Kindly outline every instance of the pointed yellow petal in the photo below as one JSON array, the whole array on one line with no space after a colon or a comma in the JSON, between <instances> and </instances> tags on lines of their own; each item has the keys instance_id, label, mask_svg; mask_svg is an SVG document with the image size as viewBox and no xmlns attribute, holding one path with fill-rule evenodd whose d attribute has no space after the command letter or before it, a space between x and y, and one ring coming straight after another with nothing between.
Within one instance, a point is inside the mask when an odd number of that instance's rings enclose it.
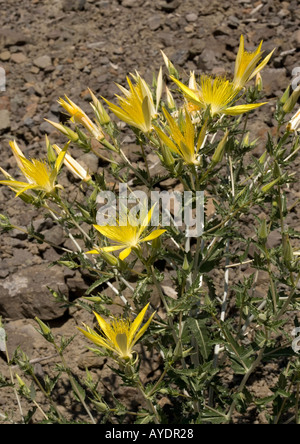
<instances>
[{"instance_id":1,"label":"pointed yellow petal","mask_svg":"<svg viewBox=\"0 0 300 444\"><path fill-rule=\"evenodd\" d=\"M100 251L95 249L93 250L91 250L84 253L86 254L100 254Z\"/></svg>"},{"instance_id":2,"label":"pointed yellow petal","mask_svg":"<svg viewBox=\"0 0 300 444\"><path fill-rule=\"evenodd\" d=\"M188 98L194 103L202 107L203 105L201 101L199 100L199 96L192 90L181 82L175 78L171 76L171 78L179 87Z\"/></svg>"},{"instance_id":3,"label":"pointed yellow petal","mask_svg":"<svg viewBox=\"0 0 300 444\"><path fill-rule=\"evenodd\" d=\"M147 310L150 304L148 303L141 311L136 317L134 321L132 322L129 333L128 338L128 342L129 346L130 346L136 333L138 330L143 320Z\"/></svg>"},{"instance_id":4,"label":"pointed yellow petal","mask_svg":"<svg viewBox=\"0 0 300 444\"><path fill-rule=\"evenodd\" d=\"M160 68L157 80L156 97L156 112L157 112L159 105L162 94L163 86L163 80L162 69L160 66Z\"/></svg>"},{"instance_id":5,"label":"pointed yellow petal","mask_svg":"<svg viewBox=\"0 0 300 444\"><path fill-rule=\"evenodd\" d=\"M249 78L249 80L250 80L255 77L258 72L260 72L269 61L274 52L276 48L274 48L263 60L257 67L253 72Z\"/></svg>"},{"instance_id":6,"label":"pointed yellow petal","mask_svg":"<svg viewBox=\"0 0 300 444\"><path fill-rule=\"evenodd\" d=\"M79 327L76 328L82 333L89 339L98 346L106 348L112 351L114 351L114 350L107 342L107 341L95 332L92 331L92 333L85 330Z\"/></svg>"},{"instance_id":7,"label":"pointed yellow petal","mask_svg":"<svg viewBox=\"0 0 300 444\"><path fill-rule=\"evenodd\" d=\"M162 229L157 229L159 230L155 230L150 234L143 239L140 240L140 242L147 242L155 239L159 237L168 230Z\"/></svg>"},{"instance_id":8,"label":"pointed yellow petal","mask_svg":"<svg viewBox=\"0 0 300 444\"><path fill-rule=\"evenodd\" d=\"M223 113L229 115L233 116L242 114L246 112L248 112L257 108L263 105L269 103L267 102L263 102L265 103L251 104L239 105L227 108L227 109L223 111Z\"/></svg>"},{"instance_id":9,"label":"pointed yellow petal","mask_svg":"<svg viewBox=\"0 0 300 444\"><path fill-rule=\"evenodd\" d=\"M111 328L110 324L105 321L98 313L94 312L93 312L101 329L107 338L110 340L112 339L111 336Z\"/></svg>"},{"instance_id":10,"label":"pointed yellow petal","mask_svg":"<svg viewBox=\"0 0 300 444\"><path fill-rule=\"evenodd\" d=\"M167 145L170 150L175 153L180 155L180 152L172 140L158 127L154 127L159 137L164 144Z\"/></svg>"},{"instance_id":11,"label":"pointed yellow petal","mask_svg":"<svg viewBox=\"0 0 300 444\"><path fill-rule=\"evenodd\" d=\"M103 247L99 250L106 252L109 252L118 251L124 248L123 244L122 246L116 245L118 246L111 246Z\"/></svg>"},{"instance_id":12,"label":"pointed yellow petal","mask_svg":"<svg viewBox=\"0 0 300 444\"><path fill-rule=\"evenodd\" d=\"M144 325L139 331L135 337L134 338L132 344L131 342L131 347L135 346L134 345L141 337L145 332L147 329L153 318L156 313L155 311L150 317L146 323Z\"/></svg>"},{"instance_id":13,"label":"pointed yellow petal","mask_svg":"<svg viewBox=\"0 0 300 444\"><path fill-rule=\"evenodd\" d=\"M120 261L121 259L122 261L126 259L130 254L132 250L132 249L133 248L129 247L127 248L119 254Z\"/></svg>"}]
</instances>

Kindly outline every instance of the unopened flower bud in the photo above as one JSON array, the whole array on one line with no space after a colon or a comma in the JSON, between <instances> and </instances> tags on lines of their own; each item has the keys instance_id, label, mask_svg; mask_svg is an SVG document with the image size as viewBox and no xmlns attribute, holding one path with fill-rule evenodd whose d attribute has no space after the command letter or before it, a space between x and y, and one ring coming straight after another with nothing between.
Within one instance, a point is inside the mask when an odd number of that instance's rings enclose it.
<instances>
[{"instance_id":1,"label":"unopened flower bud","mask_svg":"<svg viewBox=\"0 0 300 444\"><path fill-rule=\"evenodd\" d=\"M117 266L119 262L117 258L113 255L107 252L102 251L101 253L101 257L110 265L113 266Z\"/></svg>"},{"instance_id":2,"label":"unopened flower bud","mask_svg":"<svg viewBox=\"0 0 300 444\"><path fill-rule=\"evenodd\" d=\"M93 102L91 105L96 115L98 122L99 120L100 125L104 125L110 123L111 120L109 116L101 102L99 101L90 89L89 89Z\"/></svg>"},{"instance_id":3,"label":"unopened flower bud","mask_svg":"<svg viewBox=\"0 0 300 444\"><path fill-rule=\"evenodd\" d=\"M285 104L289 97L290 88L290 84L286 89L285 91L280 99L280 103Z\"/></svg>"},{"instance_id":4,"label":"unopened flower bud","mask_svg":"<svg viewBox=\"0 0 300 444\"><path fill-rule=\"evenodd\" d=\"M280 177L278 177L278 178L267 184L261 188L261 191L264 193L268 192L280 179Z\"/></svg>"},{"instance_id":5,"label":"unopened flower bud","mask_svg":"<svg viewBox=\"0 0 300 444\"><path fill-rule=\"evenodd\" d=\"M284 262L288 267L294 259L294 255L293 251L289 238L287 234L285 234L283 238L283 254Z\"/></svg>"},{"instance_id":6,"label":"unopened flower bud","mask_svg":"<svg viewBox=\"0 0 300 444\"><path fill-rule=\"evenodd\" d=\"M300 96L300 84L293 92L289 98L285 103L283 107L283 111L286 113L287 113L291 112L294 108Z\"/></svg>"},{"instance_id":7,"label":"unopened flower bud","mask_svg":"<svg viewBox=\"0 0 300 444\"><path fill-rule=\"evenodd\" d=\"M162 155L165 165L169 168L173 166L175 162L175 160L169 148L164 143L161 148L161 151Z\"/></svg>"},{"instance_id":8,"label":"unopened flower bud","mask_svg":"<svg viewBox=\"0 0 300 444\"><path fill-rule=\"evenodd\" d=\"M173 96L168 87L166 87L167 102L168 108L169 108L171 112L172 111L176 109L176 104Z\"/></svg>"},{"instance_id":9,"label":"unopened flower bud","mask_svg":"<svg viewBox=\"0 0 300 444\"><path fill-rule=\"evenodd\" d=\"M53 343L54 343L54 338L52 334L51 329L42 321L37 317L35 317L35 321L39 324L40 330L41 328L40 332L42 335L48 342Z\"/></svg>"},{"instance_id":10,"label":"unopened flower bud","mask_svg":"<svg viewBox=\"0 0 300 444\"><path fill-rule=\"evenodd\" d=\"M267 224L266 219L263 219L261 222L261 224L258 231L258 238L263 241L265 241L267 239L269 232Z\"/></svg>"},{"instance_id":11,"label":"unopened flower bud","mask_svg":"<svg viewBox=\"0 0 300 444\"><path fill-rule=\"evenodd\" d=\"M255 81L255 85L257 88L257 89L259 92L262 91L263 87L263 84L261 74L258 72L256 75Z\"/></svg>"},{"instance_id":12,"label":"unopened flower bud","mask_svg":"<svg viewBox=\"0 0 300 444\"><path fill-rule=\"evenodd\" d=\"M219 143L212 157L212 163L215 164L216 164L222 161L224 155L226 144L228 137L228 131L226 131L223 137Z\"/></svg>"},{"instance_id":13,"label":"unopened flower bud","mask_svg":"<svg viewBox=\"0 0 300 444\"><path fill-rule=\"evenodd\" d=\"M47 119L44 120L46 121L67 137L73 142L75 142L77 141L79 137L78 134L69 128L59 123L51 121Z\"/></svg>"},{"instance_id":14,"label":"unopened flower bud","mask_svg":"<svg viewBox=\"0 0 300 444\"><path fill-rule=\"evenodd\" d=\"M190 266L189 267L189 263L186 255L185 255L183 264L182 268L184 271L188 271Z\"/></svg>"}]
</instances>

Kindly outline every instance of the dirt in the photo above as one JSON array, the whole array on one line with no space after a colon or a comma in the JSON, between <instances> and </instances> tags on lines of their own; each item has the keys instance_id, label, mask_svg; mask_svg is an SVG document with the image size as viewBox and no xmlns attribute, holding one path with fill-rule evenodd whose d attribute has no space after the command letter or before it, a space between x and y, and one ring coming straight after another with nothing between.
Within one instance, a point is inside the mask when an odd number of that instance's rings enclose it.
<instances>
[{"instance_id":1,"label":"dirt","mask_svg":"<svg viewBox=\"0 0 300 444\"><path fill-rule=\"evenodd\" d=\"M115 83L126 84L126 76L136 70L149 81L163 63L160 51L164 51L183 74L191 71L224 74L232 71L241 33L245 36L247 49L254 49L263 38L266 52L276 47L276 52L262 76L269 105L251 124L258 137L263 138L274 123L271 117L276 98L282 93L293 78L293 69L299 66L300 36L299 26L300 12L297 0L287 2L275 0L248 1L182 0L17 0L13 2L1 0L0 55L0 67L5 70L6 90L0 92L0 133L1 167L15 175L16 170L8 142L15 138L28 156L40 156L44 151L44 138L47 133L52 142L63 143L64 139L43 119L58 121L63 117L57 99L66 94L85 110L90 111L88 87L98 95L112 100L118 89ZM14 231L11 235L2 235L0 239L0 314L6 326L10 355L18 344L33 359L37 359L36 372L48 372L49 365L57 361L49 344L36 332L33 319L36 314L49 323L57 337L71 337L82 322L92 323L92 317L82 309L63 310L53 303L46 291L49 277L47 266L59 257L57 251L44 245L37 245L29 241L24 234ZM113 377L105 359L97 358L88 350L84 338L77 336L65 357L76 374L82 377L87 366L95 379L101 378L100 391L109 399L112 388L119 400L129 401L132 410L142 401L134 391L120 387L119 380ZM45 223L37 211L26 206L5 187L0 187L0 213L8 214L15 225L26 226L33 220L38 231L47 235L59 245L66 246L62 232L49 221ZM88 286L79 273L52 268L52 277L73 300L82 294ZM69 418L86 419L84 412L74 410L70 388L65 381L57 390L57 401ZM20 418L15 398L10 389L2 389L0 400L0 413L13 412L16 420ZM158 363L146 351L142 373L144 380L155 379L159 373ZM253 383L253 390L267 396L276 377L269 368L269 379L263 378ZM74 150L75 155L94 172L101 172L104 166L91 155ZM134 139L128 134L124 140L124 149L130 156ZM0 354L0 372L8 376L4 356ZM299 225L299 212L295 211L290 220L292 226ZM64 184L75 188L71 177L67 173L63 178ZM246 418L235 418L239 422L247 422ZM299 193L299 185L290 193ZM264 418L260 417L255 421L264 422ZM276 243L276 236L271 240Z\"/></svg>"}]
</instances>

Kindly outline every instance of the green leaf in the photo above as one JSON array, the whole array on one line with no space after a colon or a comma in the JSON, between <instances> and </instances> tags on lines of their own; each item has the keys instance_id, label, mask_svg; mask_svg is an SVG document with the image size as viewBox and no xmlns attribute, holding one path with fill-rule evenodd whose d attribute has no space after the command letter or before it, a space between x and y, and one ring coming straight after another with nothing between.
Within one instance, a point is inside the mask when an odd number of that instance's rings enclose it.
<instances>
[{"instance_id":1,"label":"green leaf","mask_svg":"<svg viewBox=\"0 0 300 444\"><path fill-rule=\"evenodd\" d=\"M93 290L109 280L110 278L111 280L112 275L107 275L109 276L103 276L99 279L94 282L86 291L85 294L88 295L91 293L92 293Z\"/></svg>"},{"instance_id":2,"label":"green leaf","mask_svg":"<svg viewBox=\"0 0 300 444\"><path fill-rule=\"evenodd\" d=\"M201 354L205 362L208 358L210 353L209 344L209 339L207 329L205 324L205 320L198 320L193 318L189 318L187 321L187 325L193 336L195 338Z\"/></svg>"}]
</instances>

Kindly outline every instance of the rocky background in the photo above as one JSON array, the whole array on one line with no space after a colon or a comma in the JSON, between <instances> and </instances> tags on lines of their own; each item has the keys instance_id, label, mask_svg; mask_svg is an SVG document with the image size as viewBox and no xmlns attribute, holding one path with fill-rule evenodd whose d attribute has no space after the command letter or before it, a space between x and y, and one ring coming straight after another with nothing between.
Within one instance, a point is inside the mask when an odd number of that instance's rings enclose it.
<instances>
[{"instance_id":1,"label":"rocky background","mask_svg":"<svg viewBox=\"0 0 300 444\"><path fill-rule=\"evenodd\" d=\"M62 114L56 99L66 94L88 112L90 112L88 86L99 96L112 100L118 89L114 83L126 84L126 75L137 70L149 81L163 63L160 50L164 51L179 70L188 74L190 70L218 74L232 73L241 33L245 36L247 50L254 49L263 38L265 51L277 48L272 60L262 74L266 97L269 103L251 124L256 136L263 140L267 130L273 127L272 113L276 99L292 80L292 70L300 64L300 10L298 1L260 0L256 1L236 0L96 0L24 0L6 1L0 0L1 11L0 42L0 66L6 72L6 90L0 92L0 166L17 177L17 170L8 144L9 140L16 139L27 155L41 157L45 152L44 138L46 133L52 142L63 143L63 139L43 118L60 121ZM32 359L48 359L38 362L36 371L46 371L48 364L54 362L48 345L35 330L33 318L37 316L49 323L56 335L73 336L76 325L92 320L81 310L66 311L52 300L47 287L58 288L73 300L85 291L87 284L79 273L58 267L48 268L50 263L59 258L58 250L28 241L25 233L15 230L0 237L0 315L6 324L10 354L19 344ZM24 227L33 222L35 229L56 245L69 246L61 229L50 220L44 220L39 212L25 205L5 186L0 188L0 212L8 215L14 224ZM103 393L107 390L106 384L116 389L119 397L137 399L135 395L118 388L118 382L112 381L104 360L95 359L86 349L86 340L77 336L67 357L79 374L87 366L103 380ZM92 154L77 153L77 159L92 172L101 171L104 165ZM10 410L18 411L9 390L0 390L0 413ZM64 407L71 417L80 417L80 412L71 411L71 399L63 385L60 389ZM156 377L155 366L145 359L144 377ZM61 180L72 190L75 186L69 175L65 174ZM127 135L124 148L130 153L134 139ZM268 385L255 387L264 397L269 394ZM2 355L0 355L0 372L7 375L7 369ZM294 214L294 223L299 225L299 213ZM291 191L299 197L300 193L298 188ZM272 378L272 368L267 375Z\"/></svg>"}]
</instances>

